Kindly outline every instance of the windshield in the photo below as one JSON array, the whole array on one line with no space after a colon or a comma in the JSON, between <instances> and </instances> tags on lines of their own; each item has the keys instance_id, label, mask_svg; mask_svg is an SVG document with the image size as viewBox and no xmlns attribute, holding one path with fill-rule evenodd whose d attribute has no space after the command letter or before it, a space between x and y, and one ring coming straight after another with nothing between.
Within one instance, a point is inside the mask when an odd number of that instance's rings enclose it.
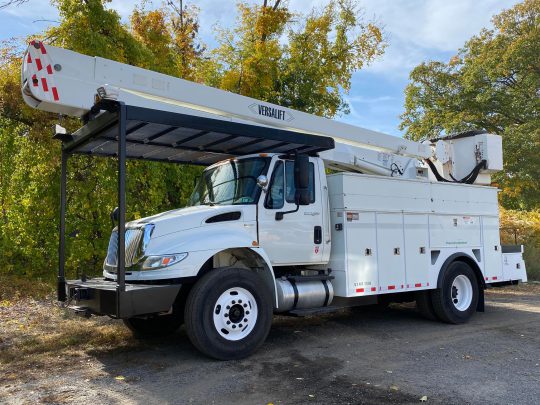
<instances>
[{"instance_id":1,"label":"windshield","mask_svg":"<svg viewBox=\"0 0 540 405\"><path fill-rule=\"evenodd\" d=\"M225 163L206 169L201 176L190 199L189 205L193 206L197 205L214 204L256 204L260 193L260 189L257 184L257 177L266 173L270 159L261 157L255 157L237 160L231 160Z\"/></svg>"}]
</instances>

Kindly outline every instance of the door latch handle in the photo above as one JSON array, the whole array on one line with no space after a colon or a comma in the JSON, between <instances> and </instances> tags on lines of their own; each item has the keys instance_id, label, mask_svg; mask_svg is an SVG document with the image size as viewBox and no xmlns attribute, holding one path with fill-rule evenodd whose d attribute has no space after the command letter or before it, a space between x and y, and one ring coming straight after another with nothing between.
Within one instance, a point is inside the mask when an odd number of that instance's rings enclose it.
<instances>
[{"instance_id":1,"label":"door latch handle","mask_svg":"<svg viewBox=\"0 0 540 405\"><path fill-rule=\"evenodd\" d=\"M314 243L317 244L321 244L322 242L322 227L320 226L315 226L314 229Z\"/></svg>"}]
</instances>

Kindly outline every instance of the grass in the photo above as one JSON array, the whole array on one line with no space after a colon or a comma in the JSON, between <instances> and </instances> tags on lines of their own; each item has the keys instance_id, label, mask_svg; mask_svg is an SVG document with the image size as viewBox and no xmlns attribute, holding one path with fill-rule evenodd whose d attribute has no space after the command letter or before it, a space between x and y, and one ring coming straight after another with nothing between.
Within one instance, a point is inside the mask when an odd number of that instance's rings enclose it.
<instances>
[{"instance_id":1,"label":"grass","mask_svg":"<svg viewBox=\"0 0 540 405\"><path fill-rule=\"evenodd\" d=\"M136 341L128 330L121 322L102 317L83 319L74 315L67 309L61 307L51 299L43 299L39 300L29 297L19 297L15 300L4 298L0 301L0 357L0 375L2 369L7 370L22 369L30 364L34 366L47 366L52 362L64 362L66 356L81 357L93 353L140 346L140 342Z\"/></svg>"}]
</instances>

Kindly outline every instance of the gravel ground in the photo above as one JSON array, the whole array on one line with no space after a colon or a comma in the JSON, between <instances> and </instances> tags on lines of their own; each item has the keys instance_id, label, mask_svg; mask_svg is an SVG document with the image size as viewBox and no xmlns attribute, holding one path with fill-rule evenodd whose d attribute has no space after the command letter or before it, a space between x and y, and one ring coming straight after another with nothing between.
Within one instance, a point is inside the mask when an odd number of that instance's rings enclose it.
<instances>
[{"instance_id":1,"label":"gravel ground","mask_svg":"<svg viewBox=\"0 0 540 405\"><path fill-rule=\"evenodd\" d=\"M488 289L486 313L477 313L469 323L457 326L428 321L420 317L412 305L394 305L382 313L366 308L301 319L276 317L266 344L253 356L242 361L220 362L211 360L198 353L190 344L183 328L172 337L141 343L131 338L117 321L105 319L93 320L74 319L47 303L31 302L32 312L20 313L28 305L4 303L0 316L0 397L1 403L135 403L304 404L417 403L422 402L452 404L539 404L540 397L540 285ZM62 334L55 334L58 328L64 328Z\"/></svg>"}]
</instances>

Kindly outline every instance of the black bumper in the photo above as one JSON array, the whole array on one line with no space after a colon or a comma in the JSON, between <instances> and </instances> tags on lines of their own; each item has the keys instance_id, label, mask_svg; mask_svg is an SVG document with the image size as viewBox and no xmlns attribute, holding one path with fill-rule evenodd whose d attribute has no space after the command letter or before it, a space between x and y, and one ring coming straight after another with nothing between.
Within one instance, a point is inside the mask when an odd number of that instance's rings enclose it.
<instances>
[{"instance_id":1,"label":"black bumper","mask_svg":"<svg viewBox=\"0 0 540 405\"><path fill-rule=\"evenodd\" d=\"M69 280L65 282L68 307L82 315L106 315L117 318L128 318L136 316L168 312L171 308L180 290L181 284L152 285L144 284L125 284L125 291L120 291L116 282L98 278L86 280Z\"/></svg>"}]
</instances>

